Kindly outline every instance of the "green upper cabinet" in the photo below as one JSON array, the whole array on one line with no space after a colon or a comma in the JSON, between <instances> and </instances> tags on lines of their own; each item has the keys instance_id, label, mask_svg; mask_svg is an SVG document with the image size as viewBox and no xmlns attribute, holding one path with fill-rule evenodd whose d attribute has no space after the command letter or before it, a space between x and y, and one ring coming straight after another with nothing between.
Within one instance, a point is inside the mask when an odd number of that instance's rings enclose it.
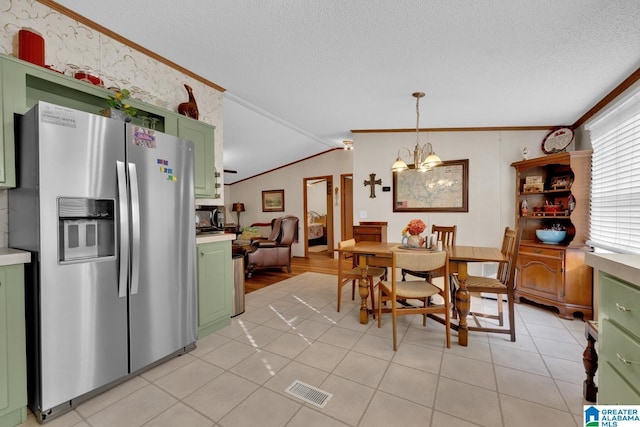
<instances>
[{"instance_id":1,"label":"green upper cabinet","mask_svg":"<svg viewBox=\"0 0 640 427\"><path fill-rule=\"evenodd\" d=\"M45 101L66 107L97 114L107 107L107 96L112 93L108 90L5 55L0 55L0 116L2 120L0 138L0 188L15 187L14 113L23 114L39 101ZM161 132L191 140L195 146L195 196L201 198L213 198L215 193L214 160L214 126L181 115L177 113L132 99L131 104L138 112L131 122L140 125L144 116L158 119L156 129Z\"/></svg>"},{"instance_id":2,"label":"green upper cabinet","mask_svg":"<svg viewBox=\"0 0 640 427\"><path fill-rule=\"evenodd\" d=\"M193 142L195 147L195 154L194 158L195 166L195 194L196 198L215 198L215 179L214 175L215 171L214 154L214 127L202 122L197 121L187 117L180 117L178 120L178 136L184 138Z\"/></svg>"}]
</instances>

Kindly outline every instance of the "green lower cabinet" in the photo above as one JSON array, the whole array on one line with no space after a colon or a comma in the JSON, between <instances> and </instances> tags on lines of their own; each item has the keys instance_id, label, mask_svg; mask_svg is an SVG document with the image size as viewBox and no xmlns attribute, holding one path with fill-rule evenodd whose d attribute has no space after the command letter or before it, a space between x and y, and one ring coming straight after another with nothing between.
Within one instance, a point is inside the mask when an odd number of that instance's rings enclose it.
<instances>
[{"instance_id":1,"label":"green lower cabinet","mask_svg":"<svg viewBox=\"0 0 640 427\"><path fill-rule=\"evenodd\" d=\"M640 286L625 281L615 276L599 271L598 275L599 291L598 350L599 355L598 386L597 404L622 405L640 405L640 309Z\"/></svg>"},{"instance_id":2,"label":"green lower cabinet","mask_svg":"<svg viewBox=\"0 0 640 427\"><path fill-rule=\"evenodd\" d=\"M230 324L231 319L233 282L232 270L231 241L207 243L197 245L198 269L198 340Z\"/></svg>"},{"instance_id":3,"label":"green lower cabinet","mask_svg":"<svg viewBox=\"0 0 640 427\"><path fill-rule=\"evenodd\" d=\"M0 266L0 421L0 427L12 427L26 421L27 415L26 345L25 340L24 283L24 268L23 264Z\"/></svg>"}]
</instances>

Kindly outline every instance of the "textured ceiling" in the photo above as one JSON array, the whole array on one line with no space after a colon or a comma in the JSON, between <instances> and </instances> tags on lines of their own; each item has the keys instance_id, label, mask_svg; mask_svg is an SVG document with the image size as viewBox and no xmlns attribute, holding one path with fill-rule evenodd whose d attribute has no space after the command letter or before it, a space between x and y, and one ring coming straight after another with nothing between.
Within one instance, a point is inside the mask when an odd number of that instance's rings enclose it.
<instances>
[{"instance_id":1,"label":"textured ceiling","mask_svg":"<svg viewBox=\"0 0 640 427\"><path fill-rule=\"evenodd\" d=\"M238 175L224 174L227 184L340 145L342 140L351 138L351 129L394 129L415 127L415 90L428 93L421 103L421 127L471 127L571 125L640 66L640 3L636 0L267 0L193 0L176 2L168 0L108 1L56 0L60 4L137 43L227 89L224 100L224 167L238 171Z\"/></svg>"}]
</instances>

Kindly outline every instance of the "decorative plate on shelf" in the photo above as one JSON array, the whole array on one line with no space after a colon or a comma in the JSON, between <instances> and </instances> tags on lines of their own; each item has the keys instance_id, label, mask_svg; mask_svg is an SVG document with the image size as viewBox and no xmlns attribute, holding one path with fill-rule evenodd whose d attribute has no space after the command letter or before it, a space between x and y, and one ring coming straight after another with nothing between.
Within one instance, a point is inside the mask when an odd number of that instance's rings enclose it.
<instances>
[{"instance_id":1,"label":"decorative plate on shelf","mask_svg":"<svg viewBox=\"0 0 640 427\"><path fill-rule=\"evenodd\" d=\"M555 129L545 136L542 143L542 151L546 154L551 154L555 153L564 152L568 146L572 141L574 137L574 133L572 129L564 127Z\"/></svg>"}]
</instances>

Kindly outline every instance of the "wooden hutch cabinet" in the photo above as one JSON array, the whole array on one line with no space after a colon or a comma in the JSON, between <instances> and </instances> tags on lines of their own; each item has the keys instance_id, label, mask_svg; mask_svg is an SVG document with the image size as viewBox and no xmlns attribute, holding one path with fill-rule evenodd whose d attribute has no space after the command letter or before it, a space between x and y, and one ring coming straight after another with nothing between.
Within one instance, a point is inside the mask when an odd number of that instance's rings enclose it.
<instances>
[{"instance_id":1,"label":"wooden hutch cabinet","mask_svg":"<svg viewBox=\"0 0 640 427\"><path fill-rule=\"evenodd\" d=\"M584 264L584 255L592 249L586 245L589 225L591 165L591 150L552 154L543 157L511 163L516 170L515 225L522 230L522 238L519 250L515 295L517 300L522 298L541 304L557 308L561 317L572 319L575 312L581 312L585 319L593 319L592 298L592 268ZM566 237L558 244L543 243L536 237L536 229L566 229ZM552 205L556 211L552 213L551 208L545 205Z\"/></svg>"},{"instance_id":2,"label":"wooden hutch cabinet","mask_svg":"<svg viewBox=\"0 0 640 427\"><path fill-rule=\"evenodd\" d=\"M356 242L364 241L383 242L387 242L387 222L366 222L361 221L358 225L353 225L353 236Z\"/></svg>"}]
</instances>

